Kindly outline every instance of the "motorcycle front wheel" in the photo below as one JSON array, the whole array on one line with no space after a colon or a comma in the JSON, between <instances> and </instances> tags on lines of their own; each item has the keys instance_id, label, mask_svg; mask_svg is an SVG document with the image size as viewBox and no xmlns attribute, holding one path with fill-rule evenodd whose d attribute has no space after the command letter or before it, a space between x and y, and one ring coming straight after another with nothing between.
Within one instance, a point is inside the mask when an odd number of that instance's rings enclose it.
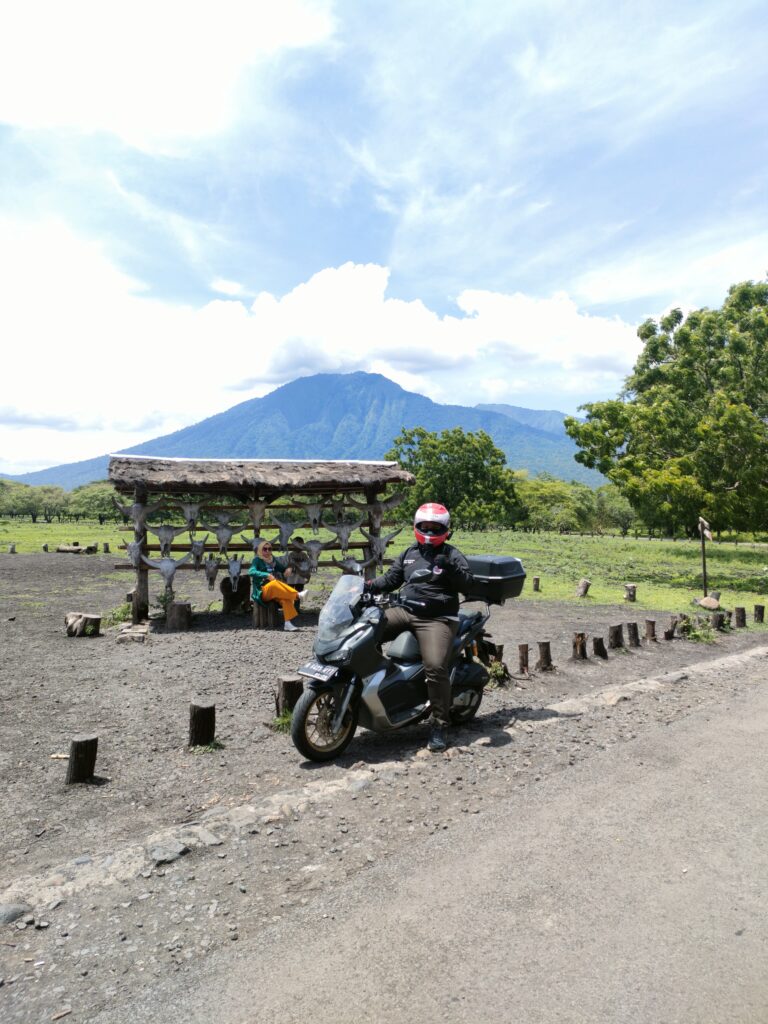
<instances>
[{"instance_id":1,"label":"motorcycle front wheel","mask_svg":"<svg viewBox=\"0 0 768 1024\"><path fill-rule=\"evenodd\" d=\"M451 723L458 725L467 722L475 717L479 709L483 696L483 689L467 688L454 696L450 713Z\"/></svg>"},{"instance_id":2,"label":"motorcycle front wheel","mask_svg":"<svg viewBox=\"0 0 768 1024\"><path fill-rule=\"evenodd\" d=\"M352 701L346 712L339 728L334 732L333 723L338 711L338 703L334 692L308 689L304 692L294 708L291 725L291 737L296 748L307 759L315 761L328 761L340 755L350 743L356 730L358 718L358 709L356 701Z\"/></svg>"}]
</instances>

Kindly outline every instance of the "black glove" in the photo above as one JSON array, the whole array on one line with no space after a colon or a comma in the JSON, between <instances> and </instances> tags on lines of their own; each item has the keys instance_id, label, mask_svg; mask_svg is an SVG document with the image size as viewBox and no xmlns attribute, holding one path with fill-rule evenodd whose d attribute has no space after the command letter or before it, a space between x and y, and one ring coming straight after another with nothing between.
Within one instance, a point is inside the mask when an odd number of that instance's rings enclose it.
<instances>
[{"instance_id":1,"label":"black glove","mask_svg":"<svg viewBox=\"0 0 768 1024\"><path fill-rule=\"evenodd\" d=\"M373 583L373 579L369 579L364 581L364 591L370 594Z\"/></svg>"},{"instance_id":2,"label":"black glove","mask_svg":"<svg viewBox=\"0 0 768 1024\"><path fill-rule=\"evenodd\" d=\"M438 554L435 558L433 564L434 568L439 570L441 572L449 568L449 563L447 557L443 554Z\"/></svg>"}]
</instances>

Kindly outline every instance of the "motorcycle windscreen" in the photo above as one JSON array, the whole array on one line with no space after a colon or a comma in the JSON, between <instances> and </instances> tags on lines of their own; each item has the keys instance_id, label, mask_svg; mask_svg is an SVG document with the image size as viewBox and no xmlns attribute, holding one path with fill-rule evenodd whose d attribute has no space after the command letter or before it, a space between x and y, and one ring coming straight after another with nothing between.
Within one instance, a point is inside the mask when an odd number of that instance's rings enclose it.
<instances>
[{"instance_id":1,"label":"motorcycle windscreen","mask_svg":"<svg viewBox=\"0 0 768 1024\"><path fill-rule=\"evenodd\" d=\"M317 639L322 642L332 640L353 623L354 619L350 606L354 604L363 592L364 582L361 577L350 575L342 575L337 582L328 600L321 611L318 622L318 630Z\"/></svg>"}]
</instances>

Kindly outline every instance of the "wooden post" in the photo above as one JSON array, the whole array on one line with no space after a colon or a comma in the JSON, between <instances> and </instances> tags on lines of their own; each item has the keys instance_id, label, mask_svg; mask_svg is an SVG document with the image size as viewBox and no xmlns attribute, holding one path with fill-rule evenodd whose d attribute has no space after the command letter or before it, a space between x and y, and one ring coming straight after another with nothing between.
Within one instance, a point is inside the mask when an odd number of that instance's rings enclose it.
<instances>
[{"instance_id":1,"label":"wooden post","mask_svg":"<svg viewBox=\"0 0 768 1024\"><path fill-rule=\"evenodd\" d=\"M722 632L725 624L725 614L722 612L715 612L710 616L710 621L713 628Z\"/></svg>"},{"instance_id":2,"label":"wooden post","mask_svg":"<svg viewBox=\"0 0 768 1024\"><path fill-rule=\"evenodd\" d=\"M109 542L104 542L103 545L103 551L106 555L110 553L110 546Z\"/></svg>"},{"instance_id":3,"label":"wooden post","mask_svg":"<svg viewBox=\"0 0 768 1024\"><path fill-rule=\"evenodd\" d=\"M100 630L101 616L86 613L76 612L70 612L65 615L65 625L67 636L98 636Z\"/></svg>"},{"instance_id":4,"label":"wooden post","mask_svg":"<svg viewBox=\"0 0 768 1024\"><path fill-rule=\"evenodd\" d=\"M552 662L550 644L549 640L538 642L539 657L535 667L539 671L551 671L555 668Z\"/></svg>"},{"instance_id":5,"label":"wooden post","mask_svg":"<svg viewBox=\"0 0 768 1024\"><path fill-rule=\"evenodd\" d=\"M635 602L636 598L637 584L624 583L624 588L625 591L624 596L624 600L630 602Z\"/></svg>"},{"instance_id":6,"label":"wooden post","mask_svg":"<svg viewBox=\"0 0 768 1024\"><path fill-rule=\"evenodd\" d=\"M167 632L187 631L191 628L192 618L192 607L191 602L186 602L172 601L167 607L165 628Z\"/></svg>"},{"instance_id":7,"label":"wooden post","mask_svg":"<svg viewBox=\"0 0 768 1024\"><path fill-rule=\"evenodd\" d=\"M755 604L754 607L753 618L755 623L764 623L765 606L760 604Z\"/></svg>"},{"instance_id":8,"label":"wooden post","mask_svg":"<svg viewBox=\"0 0 768 1024\"><path fill-rule=\"evenodd\" d=\"M79 736L72 739L70 746L69 761L65 784L71 784L85 782L93 778L97 754L98 736Z\"/></svg>"},{"instance_id":9,"label":"wooden post","mask_svg":"<svg viewBox=\"0 0 768 1024\"><path fill-rule=\"evenodd\" d=\"M47 542L42 545L42 551L47 553L49 550L49 545Z\"/></svg>"},{"instance_id":10,"label":"wooden post","mask_svg":"<svg viewBox=\"0 0 768 1024\"><path fill-rule=\"evenodd\" d=\"M370 505L374 503L377 499L377 489L368 487L364 492L366 502ZM377 567L375 563L364 570L364 577L366 580L375 578ZM372 527L370 514L367 525L367 530L371 537L380 536L382 530ZM371 547L363 547L363 561L368 561L372 555Z\"/></svg>"},{"instance_id":11,"label":"wooden post","mask_svg":"<svg viewBox=\"0 0 768 1024\"><path fill-rule=\"evenodd\" d=\"M16 548L16 543L9 543L8 546L8 553L11 554L15 554L17 553Z\"/></svg>"},{"instance_id":12,"label":"wooden post","mask_svg":"<svg viewBox=\"0 0 768 1024\"><path fill-rule=\"evenodd\" d=\"M262 604L257 601L253 601L252 618L254 628L265 629L281 629L283 624L281 610L275 601L269 601Z\"/></svg>"},{"instance_id":13,"label":"wooden post","mask_svg":"<svg viewBox=\"0 0 768 1024\"><path fill-rule=\"evenodd\" d=\"M573 639L573 645L572 656L573 660L583 660L587 659L587 636L585 632L574 632Z\"/></svg>"},{"instance_id":14,"label":"wooden post","mask_svg":"<svg viewBox=\"0 0 768 1024\"><path fill-rule=\"evenodd\" d=\"M737 628L745 628L747 624L746 621L746 611L745 607L736 607L734 610L734 626Z\"/></svg>"},{"instance_id":15,"label":"wooden post","mask_svg":"<svg viewBox=\"0 0 768 1024\"><path fill-rule=\"evenodd\" d=\"M133 595L132 620L134 624L149 620L149 569L141 560L136 572L136 584ZM134 539L141 543L141 552L144 556L148 555L147 537L146 528L134 528ZM134 489L134 503L146 504L148 496L146 489L138 487Z\"/></svg>"},{"instance_id":16,"label":"wooden post","mask_svg":"<svg viewBox=\"0 0 768 1024\"><path fill-rule=\"evenodd\" d=\"M589 589L591 585L591 581L583 577L579 582L577 586L576 592L576 596L580 598L582 597L586 597Z\"/></svg>"},{"instance_id":17,"label":"wooden post","mask_svg":"<svg viewBox=\"0 0 768 1024\"><path fill-rule=\"evenodd\" d=\"M729 610L725 612L725 620L729 628L732 626L733 610Z\"/></svg>"},{"instance_id":18,"label":"wooden post","mask_svg":"<svg viewBox=\"0 0 768 1024\"><path fill-rule=\"evenodd\" d=\"M608 643L609 649L618 649L624 647L623 627L622 623L617 625L609 626Z\"/></svg>"},{"instance_id":19,"label":"wooden post","mask_svg":"<svg viewBox=\"0 0 768 1024\"><path fill-rule=\"evenodd\" d=\"M672 616L670 620L670 627L664 630L664 639L668 641L674 639L676 632L677 628L678 620L676 616Z\"/></svg>"},{"instance_id":20,"label":"wooden post","mask_svg":"<svg viewBox=\"0 0 768 1024\"><path fill-rule=\"evenodd\" d=\"M645 619L645 640L648 642L657 642L656 629L656 621L651 619Z\"/></svg>"},{"instance_id":21,"label":"wooden post","mask_svg":"<svg viewBox=\"0 0 768 1024\"><path fill-rule=\"evenodd\" d=\"M603 637L593 637L592 642L594 656L604 659L608 659L608 654L605 645Z\"/></svg>"},{"instance_id":22,"label":"wooden post","mask_svg":"<svg viewBox=\"0 0 768 1024\"><path fill-rule=\"evenodd\" d=\"M519 673L522 675L529 675L529 648L528 644L522 643L518 645L519 665Z\"/></svg>"},{"instance_id":23,"label":"wooden post","mask_svg":"<svg viewBox=\"0 0 768 1024\"><path fill-rule=\"evenodd\" d=\"M292 711L303 692L303 678L298 675L292 674L290 675L281 675L278 679L278 685L277 698L276 702L278 715L282 715L287 712Z\"/></svg>"},{"instance_id":24,"label":"wooden post","mask_svg":"<svg viewBox=\"0 0 768 1024\"><path fill-rule=\"evenodd\" d=\"M532 586L533 592L540 592L541 587L540 586L540 576L534 576L532 582Z\"/></svg>"},{"instance_id":25,"label":"wooden post","mask_svg":"<svg viewBox=\"0 0 768 1024\"><path fill-rule=\"evenodd\" d=\"M698 520L698 528L700 533L701 547L702 567L703 595L707 597L708 589L707 571L706 558L706 548L705 543L707 535L709 532L709 524L700 516Z\"/></svg>"},{"instance_id":26,"label":"wooden post","mask_svg":"<svg viewBox=\"0 0 768 1024\"><path fill-rule=\"evenodd\" d=\"M637 622L627 622L628 645L631 647L640 647L639 628Z\"/></svg>"},{"instance_id":27,"label":"wooden post","mask_svg":"<svg viewBox=\"0 0 768 1024\"><path fill-rule=\"evenodd\" d=\"M190 704L189 731L189 746L207 746L213 743L215 736L215 722L216 716L215 703L196 697Z\"/></svg>"}]
</instances>

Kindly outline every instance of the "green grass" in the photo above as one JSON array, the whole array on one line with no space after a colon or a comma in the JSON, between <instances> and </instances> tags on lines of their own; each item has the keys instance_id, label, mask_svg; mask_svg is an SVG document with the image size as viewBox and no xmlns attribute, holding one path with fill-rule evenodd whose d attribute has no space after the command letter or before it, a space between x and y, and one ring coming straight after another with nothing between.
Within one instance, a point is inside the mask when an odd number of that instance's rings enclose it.
<instances>
[{"instance_id":1,"label":"green grass","mask_svg":"<svg viewBox=\"0 0 768 1024\"><path fill-rule=\"evenodd\" d=\"M83 546L98 542L100 552L104 542L109 543L112 553L117 552L119 545L133 539L132 531L123 532L118 524L110 523L100 526L97 521L88 521L60 523L56 522L49 523L14 520L3 517L0 521L0 552L5 553L9 543L16 543L18 554L37 552L41 552L43 543L48 543L50 551L54 551L58 545L72 543L77 540Z\"/></svg>"}]
</instances>

